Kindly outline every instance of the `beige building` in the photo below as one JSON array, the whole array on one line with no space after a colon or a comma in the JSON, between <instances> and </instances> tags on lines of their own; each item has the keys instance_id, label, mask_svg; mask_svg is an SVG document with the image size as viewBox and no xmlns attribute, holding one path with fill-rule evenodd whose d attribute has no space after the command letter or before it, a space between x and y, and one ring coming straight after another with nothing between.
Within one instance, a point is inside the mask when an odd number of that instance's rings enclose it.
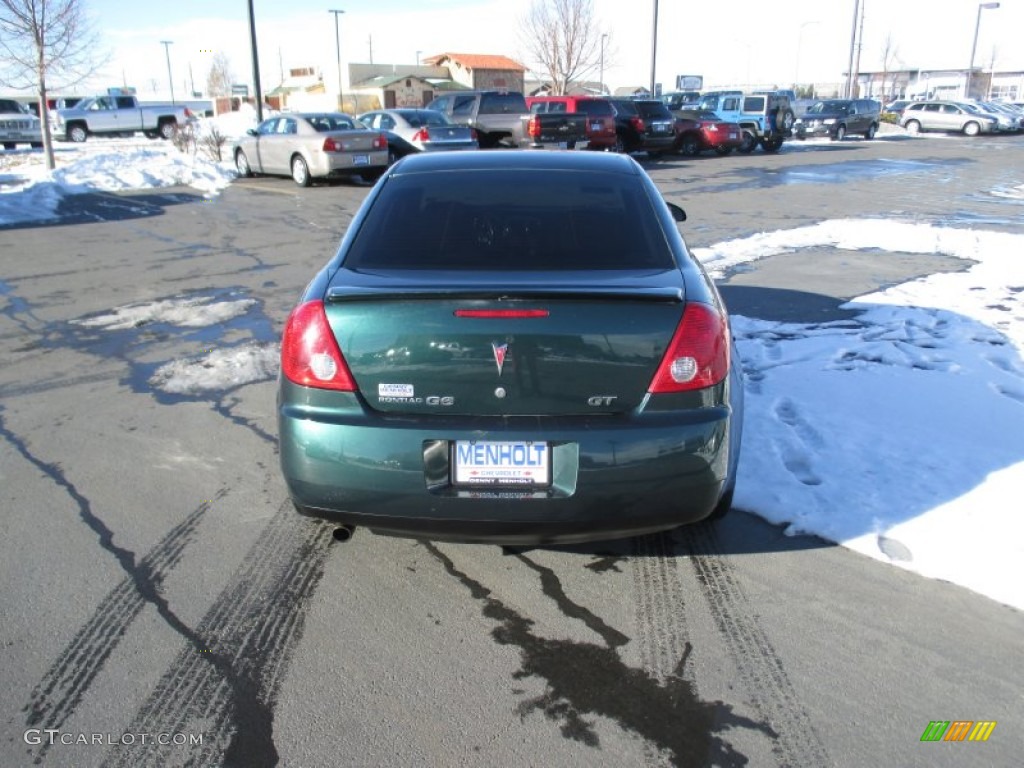
<instances>
[{"instance_id":1,"label":"beige building","mask_svg":"<svg viewBox=\"0 0 1024 768\"><path fill-rule=\"evenodd\" d=\"M522 64L502 55L449 53L444 53L425 59L425 63L447 69L452 80L467 88L478 90L504 90L524 93L524 80L526 69Z\"/></svg>"}]
</instances>

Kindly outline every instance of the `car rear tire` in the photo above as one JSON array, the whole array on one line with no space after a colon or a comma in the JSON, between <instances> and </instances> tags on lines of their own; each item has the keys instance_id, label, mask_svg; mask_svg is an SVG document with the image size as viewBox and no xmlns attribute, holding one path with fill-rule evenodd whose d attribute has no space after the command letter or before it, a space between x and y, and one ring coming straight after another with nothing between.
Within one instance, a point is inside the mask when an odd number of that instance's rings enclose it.
<instances>
[{"instance_id":1,"label":"car rear tire","mask_svg":"<svg viewBox=\"0 0 1024 768\"><path fill-rule=\"evenodd\" d=\"M68 136L72 142L78 143L82 143L86 141L88 134L84 126L78 125L73 125L68 130Z\"/></svg>"},{"instance_id":2,"label":"car rear tire","mask_svg":"<svg viewBox=\"0 0 1024 768\"><path fill-rule=\"evenodd\" d=\"M878 126L876 124L872 124L866 132L865 131L864 138L867 140L873 140L876 134Z\"/></svg>"},{"instance_id":3,"label":"car rear tire","mask_svg":"<svg viewBox=\"0 0 1024 768\"><path fill-rule=\"evenodd\" d=\"M617 134L616 137L615 142L611 150L616 153L626 153L626 146L622 136Z\"/></svg>"},{"instance_id":4,"label":"car rear tire","mask_svg":"<svg viewBox=\"0 0 1024 768\"><path fill-rule=\"evenodd\" d=\"M168 140L172 139L177 132L177 125L171 121L166 121L158 127L159 134L163 139Z\"/></svg>"},{"instance_id":5,"label":"car rear tire","mask_svg":"<svg viewBox=\"0 0 1024 768\"><path fill-rule=\"evenodd\" d=\"M739 153L750 154L756 147L758 142L754 135L749 131L743 131L743 143L738 148Z\"/></svg>"},{"instance_id":6,"label":"car rear tire","mask_svg":"<svg viewBox=\"0 0 1024 768\"><path fill-rule=\"evenodd\" d=\"M843 125L839 125L837 128L833 138L834 141L844 141L846 134L846 127Z\"/></svg>"},{"instance_id":7,"label":"car rear tire","mask_svg":"<svg viewBox=\"0 0 1024 768\"><path fill-rule=\"evenodd\" d=\"M919 122L915 120L910 120L905 123L904 127L907 132L911 134L918 134L921 130L921 126Z\"/></svg>"},{"instance_id":8,"label":"car rear tire","mask_svg":"<svg viewBox=\"0 0 1024 768\"><path fill-rule=\"evenodd\" d=\"M296 184L301 187L309 187L311 183L311 179L308 167L304 159L300 155L296 155L291 162L292 177Z\"/></svg>"},{"instance_id":9,"label":"car rear tire","mask_svg":"<svg viewBox=\"0 0 1024 768\"><path fill-rule=\"evenodd\" d=\"M691 135L684 135L681 139L678 150L681 155L689 157L693 157L698 155L700 151L699 143L696 137Z\"/></svg>"},{"instance_id":10,"label":"car rear tire","mask_svg":"<svg viewBox=\"0 0 1024 768\"><path fill-rule=\"evenodd\" d=\"M980 126L977 122L971 121L966 124L963 129L963 133L968 136L977 136L980 132Z\"/></svg>"},{"instance_id":11,"label":"car rear tire","mask_svg":"<svg viewBox=\"0 0 1024 768\"><path fill-rule=\"evenodd\" d=\"M243 151L239 150L235 156L235 163L236 169L240 177L247 178L252 177L253 173L247 157Z\"/></svg>"}]
</instances>

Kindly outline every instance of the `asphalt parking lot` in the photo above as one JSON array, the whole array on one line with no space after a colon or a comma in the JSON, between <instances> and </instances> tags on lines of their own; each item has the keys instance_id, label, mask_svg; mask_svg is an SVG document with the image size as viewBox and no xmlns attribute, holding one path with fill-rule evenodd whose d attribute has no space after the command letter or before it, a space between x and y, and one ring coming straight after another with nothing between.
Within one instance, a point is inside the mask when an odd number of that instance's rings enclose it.
<instances>
[{"instance_id":1,"label":"asphalt parking lot","mask_svg":"<svg viewBox=\"0 0 1024 768\"><path fill-rule=\"evenodd\" d=\"M350 181L301 189L288 179L241 179L210 200L186 188L69 197L56 222L0 229L0 475L7 528L0 552L5 588L0 599L3 707L0 765L105 766L409 766L545 765L910 766L1016 765L1023 747L1022 613L959 587L896 569L811 536L792 536L741 510L717 524L592 546L522 550L385 538L359 530L349 543L333 542L330 527L294 515L278 475L272 374L241 385L170 392L152 384L166 362L248 345L271 351L289 310L305 283L330 255L369 187ZM998 137L788 143L780 153L642 161L666 198L686 208L685 236L692 248L836 218L891 217L1020 233L1020 204L994 204L985 191L1023 184L1024 138ZM732 313L783 321L829 318L852 296L964 264L952 257L876 251L851 264L834 251L813 248L756 262L725 274L719 285ZM157 323L102 327L88 322L119 306L180 298L247 302L245 312L203 328ZM928 722L961 718L999 721L987 743L922 744Z\"/></svg>"}]
</instances>

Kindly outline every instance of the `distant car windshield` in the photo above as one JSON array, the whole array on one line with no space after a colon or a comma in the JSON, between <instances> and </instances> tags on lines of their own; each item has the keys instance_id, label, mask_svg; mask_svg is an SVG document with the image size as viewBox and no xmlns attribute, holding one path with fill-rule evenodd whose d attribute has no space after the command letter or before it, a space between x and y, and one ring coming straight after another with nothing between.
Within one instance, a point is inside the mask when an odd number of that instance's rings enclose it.
<instances>
[{"instance_id":1,"label":"distant car windshield","mask_svg":"<svg viewBox=\"0 0 1024 768\"><path fill-rule=\"evenodd\" d=\"M530 111L526 106L525 97L520 93L485 93L481 95L478 114L526 114Z\"/></svg>"},{"instance_id":2,"label":"distant car windshield","mask_svg":"<svg viewBox=\"0 0 1024 768\"><path fill-rule=\"evenodd\" d=\"M512 170L451 170L437 174L400 174L390 178L370 210L345 259L344 267L355 270L464 270L537 271L641 269L671 269L675 262L641 178L628 174L583 171L555 172Z\"/></svg>"},{"instance_id":3,"label":"distant car windshield","mask_svg":"<svg viewBox=\"0 0 1024 768\"><path fill-rule=\"evenodd\" d=\"M581 99L576 102L577 106L577 111L591 116L613 116L613 111L609 102L601 99Z\"/></svg>"},{"instance_id":4,"label":"distant car windshield","mask_svg":"<svg viewBox=\"0 0 1024 768\"><path fill-rule=\"evenodd\" d=\"M820 101L809 107L806 114L846 114L849 110L849 103L842 101L830 101Z\"/></svg>"}]
</instances>

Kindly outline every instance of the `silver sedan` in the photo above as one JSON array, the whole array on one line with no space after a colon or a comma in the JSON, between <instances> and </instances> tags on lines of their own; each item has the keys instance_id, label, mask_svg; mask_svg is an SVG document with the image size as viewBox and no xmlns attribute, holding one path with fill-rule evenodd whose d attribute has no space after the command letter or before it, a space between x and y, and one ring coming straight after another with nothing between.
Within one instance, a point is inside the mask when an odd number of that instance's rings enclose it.
<instances>
[{"instance_id":1,"label":"silver sedan","mask_svg":"<svg viewBox=\"0 0 1024 768\"><path fill-rule=\"evenodd\" d=\"M388 165L388 140L381 131L368 129L356 119L345 113L292 113L271 117L249 131L235 143L232 154L238 174L244 177L260 174L291 176L299 186L309 186L313 179L359 175L370 179L378 177Z\"/></svg>"},{"instance_id":2,"label":"silver sedan","mask_svg":"<svg viewBox=\"0 0 1024 768\"><path fill-rule=\"evenodd\" d=\"M434 110L411 108L397 108L371 111L360 115L359 120L369 127L384 131L388 138L390 163L405 155L425 151L478 149L479 145L475 130L470 127L455 124L445 115Z\"/></svg>"}]
</instances>

